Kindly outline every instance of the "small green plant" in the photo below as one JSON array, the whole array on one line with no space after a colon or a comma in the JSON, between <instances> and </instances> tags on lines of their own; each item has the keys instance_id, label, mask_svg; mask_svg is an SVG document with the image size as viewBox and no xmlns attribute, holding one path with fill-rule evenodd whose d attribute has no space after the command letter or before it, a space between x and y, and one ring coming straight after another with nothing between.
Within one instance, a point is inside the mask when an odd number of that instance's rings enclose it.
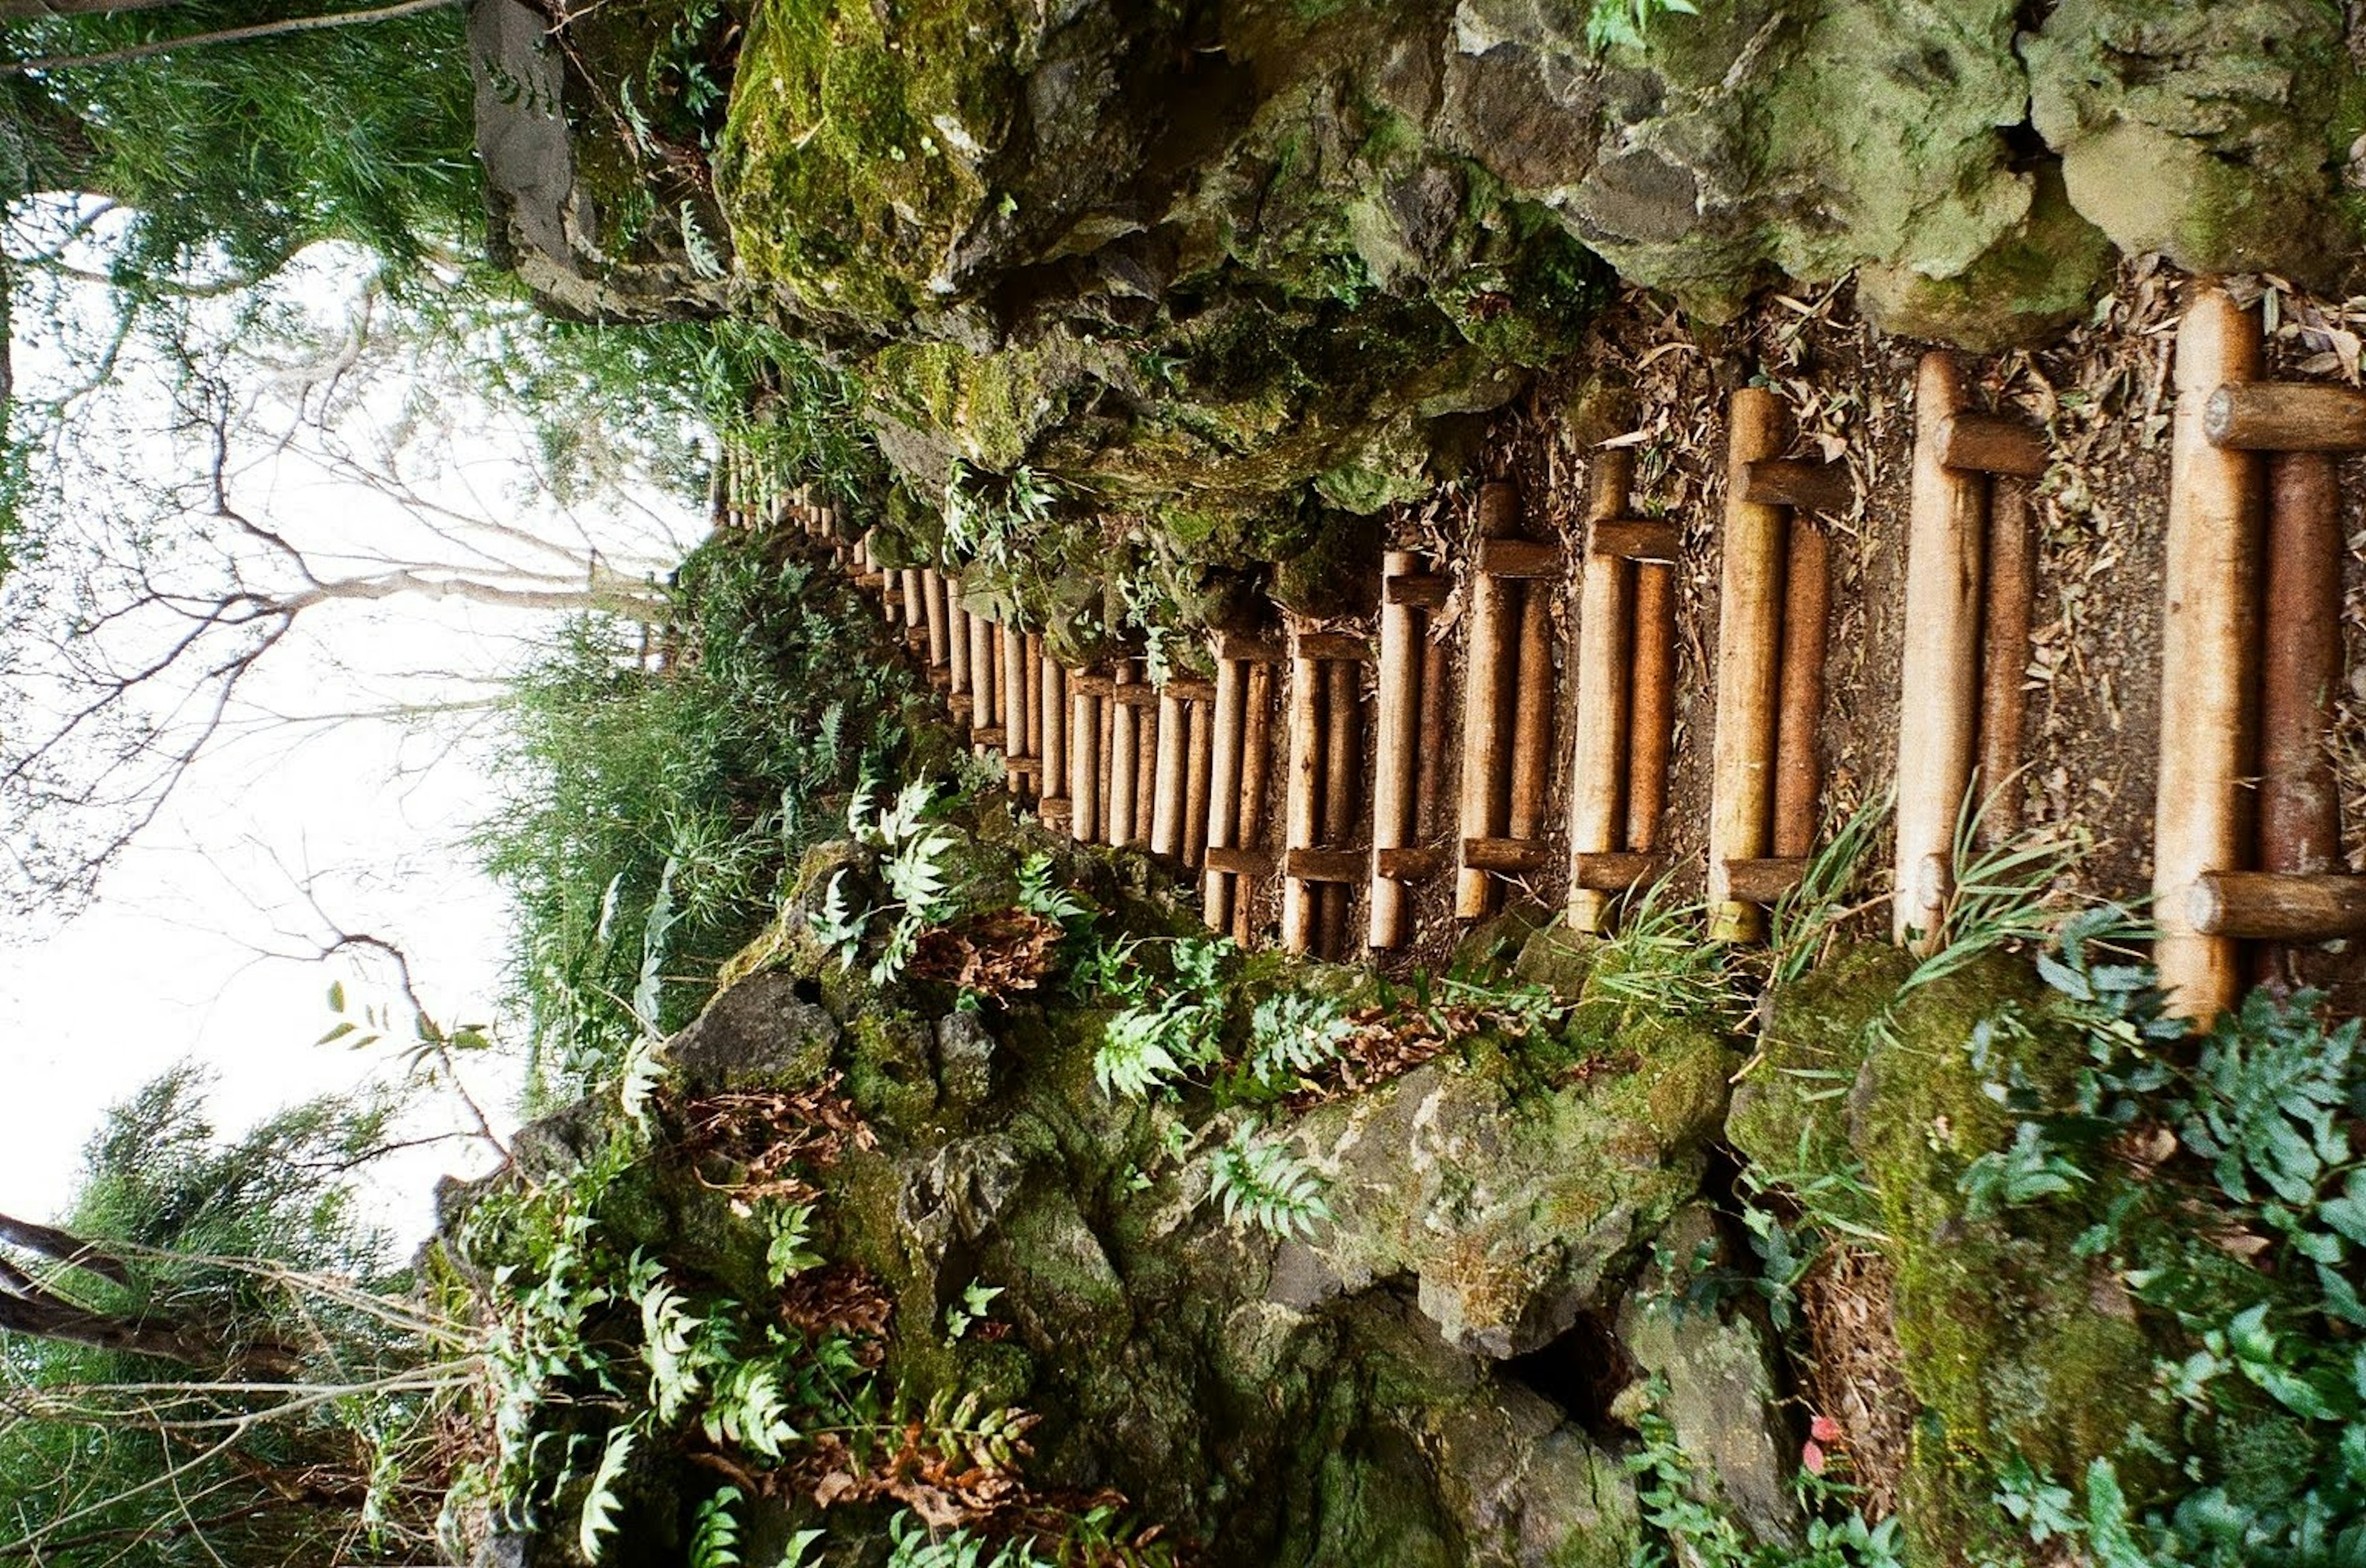
<instances>
[{"instance_id":1,"label":"small green plant","mask_svg":"<svg viewBox=\"0 0 2366 1568\"><path fill-rule=\"evenodd\" d=\"M1166 943L1168 976L1163 983L1140 962L1145 945L1131 938L1099 945L1080 963L1071 981L1081 993L1118 999L1122 1004L1109 1021L1094 1061L1095 1079L1110 1098L1139 1100L1171 1091L1183 1079L1213 1067L1220 1059L1223 1008L1219 972L1234 949L1228 940L1184 938Z\"/></svg>"},{"instance_id":2,"label":"small green plant","mask_svg":"<svg viewBox=\"0 0 2366 1568\"><path fill-rule=\"evenodd\" d=\"M1848 1501L1849 1489L1823 1471L1805 1464L1793 1478L1807 1522L1799 1546L1754 1540L1725 1504L1706 1500L1695 1460L1660 1407L1668 1396L1667 1384L1655 1377L1648 1386L1648 1401L1639 1418L1641 1447L1627 1462L1635 1474L1644 1521L1655 1534L1637 1550L1633 1568L1671 1568L1679 1562L1692 1568L1905 1568L1897 1519L1872 1524Z\"/></svg>"},{"instance_id":3,"label":"small green plant","mask_svg":"<svg viewBox=\"0 0 2366 1568\"><path fill-rule=\"evenodd\" d=\"M1354 1035L1354 1027L1337 998L1287 991L1263 999L1253 1012L1250 1053L1245 1068L1250 1078L1264 1088L1279 1092L1292 1091L1337 1061L1345 1043Z\"/></svg>"},{"instance_id":4,"label":"small green plant","mask_svg":"<svg viewBox=\"0 0 2366 1568\"><path fill-rule=\"evenodd\" d=\"M891 916L884 942L868 972L873 984L884 986L900 976L911 958L922 931L952 914L952 892L942 863L956 840L925 818L939 794L934 782L920 778L907 784L884 810L873 812L873 787L867 779L852 798L848 816L849 834L857 845L873 852L874 866L889 897L885 906L853 911L846 893L846 870L836 871L825 890L823 907L809 919L813 934L838 957L842 970L851 968L878 916Z\"/></svg>"},{"instance_id":5,"label":"small green plant","mask_svg":"<svg viewBox=\"0 0 2366 1568\"><path fill-rule=\"evenodd\" d=\"M1593 0L1586 19L1587 48L1597 56L1614 45L1641 49L1645 44L1648 30L1654 17L1670 14L1696 16L1699 13L1695 0Z\"/></svg>"},{"instance_id":6,"label":"small green plant","mask_svg":"<svg viewBox=\"0 0 2366 1568\"><path fill-rule=\"evenodd\" d=\"M986 1319L996 1300L1004 1293L1004 1287L986 1287L980 1280L973 1280L963 1290L961 1300L946 1307L944 1316L945 1343L950 1346L961 1340L974 1325Z\"/></svg>"},{"instance_id":7,"label":"small green plant","mask_svg":"<svg viewBox=\"0 0 2366 1568\"><path fill-rule=\"evenodd\" d=\"M1256 1121L1245 1121L1211 1158L1209 1198L1219 1204L1228 1224L1246 1225L1284 1240L1310 1236L1316 1224L1333 1217L1324 1194L1326 1184L1320 1172L1279 1138L1268 1137Z\"/></svg>"},{"instance_id":8,"label":"small green plant","mask_svg":"<svg viewBox=\"0 0 2366 1568\"><path fill-rule=\"evenodd\" d=\"M910 1513L897 1515L890 1523L891 1548L886 1568L1053 1568L1020 1541L1006 1541L997 1548L966 1529L955 1529L939 1535Z\"/></svg>"}]
</instances>

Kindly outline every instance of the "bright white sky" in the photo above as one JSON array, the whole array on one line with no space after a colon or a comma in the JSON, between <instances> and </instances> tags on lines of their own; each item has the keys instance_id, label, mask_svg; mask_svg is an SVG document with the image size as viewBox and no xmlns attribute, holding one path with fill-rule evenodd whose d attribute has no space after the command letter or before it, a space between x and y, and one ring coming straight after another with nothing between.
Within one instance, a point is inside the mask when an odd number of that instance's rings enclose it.
<instances>
[{"instance_id":1,"label":"bright white sky","mask_svg":"<svg viewBox=\"0 0 2366 1568\"><path fill-rule=\"evenodd\" d=\"M302 887L343 930L370 931L403 945L429 1009L445 1024L494 1021L508 919L500 894L475 869L464 838L491 807L487 716L469 713L422 720L348 724L302 736L265 728L213 753L189 777L163 818L116 867L95 908L47 942L0 952L0 1023L7 1041L0 1110L0 1212L54 1216L70 1201L82 1147L107 1107L183 1056L214 1070L216 1123L227 1132L311 1095L345 1089L390 1068L391 1057L314 1044L333 1020L325 995L332 979L380 1000L388 989L356 987L353 963L312 961L327 926ZM398 601L310 611L245 697L255 710L313 713L377 708L390 697L480 699L485 689L466 680L513 667L542 627L512 612ZM587 533L618 557L660 535L670 561L704 523L674 499L645 491L613 508L558 516L481 411L458 408L462 430L434 485L436 499L467 513L501 507L502 520ZM248 470L238 500L333 550L359 543L391 550L409 525L387 499L287 459ZM434 1178L489 1163L472 1145L453 1141L400 1156L381 1168L374 1191L407 1240L425 1235ZM357 285L355 258L330 256L317 265L306 296L333 313ZM472 1089L500 1119L513 1108L515 1062L470 1062ZM120 416L149 463L175 461L158 409ZM457 1106L424 1105L414 1135L460 1125ZM20 385L60 369L38 351L18 354ZM371 390L371 407L389 418L403 389L398 377ZM22 694L3 694L0 710L21 713Z\"/></svg>"}]
</instances>

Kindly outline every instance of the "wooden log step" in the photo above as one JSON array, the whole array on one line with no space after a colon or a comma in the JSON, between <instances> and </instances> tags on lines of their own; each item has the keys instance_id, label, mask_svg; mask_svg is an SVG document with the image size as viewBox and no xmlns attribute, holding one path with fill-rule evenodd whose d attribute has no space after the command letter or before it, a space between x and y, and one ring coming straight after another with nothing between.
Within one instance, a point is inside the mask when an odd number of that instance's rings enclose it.
<instances>
[{"instance_id":1,"label":"wooden log step","mask_svg":"<svg viewBox=\"0 0 2366 1568\"><path fill-rule=\"evenodd\" d=\"M1110 694L1113 700L1126 707L1138 710L1155 708L1160 701L1159 689L1140 680L1113 684Z\"/></svg>"},{"instance_id":2,"label":"wooden log step","mask_svg":"<svg viewBox=\"0 0 2366 1568\"><path fill-rule=\"evenodd\" d=\"M1742 388L1732 394L1729 408L1728 486L1721 581L1711 782L1708 896L1713 940L1751 941L1763 932L1758 900L1728 885L1729 866L1755 860L1768 852L1775 745L1782 589L1789 513L1782 507L1746 500L1747 466L1780 450L1784 420L1780 403L1765 388Z\"/></svg>"},{"instance_id":3,"label":"wooden log step","mask_svg":"<svg viewBox=\"0 0 2366 1568\"><path fill-rule=\"evenodd\" d=\"M1763 906L1773 905L1800 884L1808 864L1807 857L1765 857L1725 862L1723 868L1725 885L1731 897Z\"/></svg>"},{"instance_id":4,"label":"wooden log step","mask_svg":"<svg viewBox=\"0 0 2366 1568\"><path fill-rule=\"evenodd\" d=\"M1409 570L1384 577L1382 602L1384 605L1433 610L1442 607L1449 595L1452 584L1448 577Z\"/></svg>"},{"instance_id":5,"label":"wooden log step","mask_svg":"<svg viewBox=\"0 0 2366 1568\"><path fill-rule=\"evenodd\" d=\"M1639 886L1656 881L1666 873L1670 863L1667 855L1654 852L1612 852L1576 854L1572 861L1572 881L1575 887L1599 895L1623 895Z\"/></svg>"},{"instance_id":6,"label":"wooden log step","mask_svg":"<svg viewBox=\"0 0 2366 1568\"><path fill-rule=\"evenodd\" d=\"M948 712L957 726L965 724L974 714L974 699L966 694L956 693L947 698Z\"/></svg>"},{"instance_id":7,"label":"wooden log step","mask_svg":"<svg viewBox=\"0 0 2366 1568\"><path fill-rule=\"evenodd\" d=\"M1403 597L1391 598L1385 591L1380 610L1375 778L1373 784L1373 840L1377 849L1369 899L1367 945L1379 951L1395 948L1404 940L1408 898L1400 878L1382 868L1382 858L1413 840L1418 771L1422 617L1420 607ZM1384 558L1384 584L1394 585L1416 581L1443 581L1416 572L1414 551L1391 551Z\"/></svg>"},{"instance_id":8,"label":"wooden log step","mask_svg":"<svg viewBox=\"0 0 2366 1568\"><path fill-rule=\"evenodd\" d=\"M1009 773L1032 779L1041 776L1042 770L1042 759L1021 755L1006 757L1005 767Z\"/></svg>"},{"instance_id":9,"label":"wooden log step","mask_svg":"<svg viewBox=\"0 0 2366 1568\"><path fill-rule=\"evenodd\" d=\"M1986 478L1940 462L1938 436L1941 426L1966 405L1962 373L1952 355L1934 350L1923 356L1918 370L1915 443L1911 467L1900 683L1909 699L1901 704L1897 772L1893 937L1900 942L1932 937L1948 901L1956 827L1971 782L1979 696L1977 682L1984 569L1983 520L1989 487Z\"/></svg>"},{"instance_id":10,"label":"wooden log step","mask_svg":"<svg viewBox=\"0 0 2366 1568\"><path fill-rule=\"evenodd\" d=\"M2013 832L2019 817L1997 793L2018 768L2034 600L2035 530L2030 486L2023 479L2005 475L1991 481L1987 541L1988 590L1981 646L1981 693L1978 726L1978 788L1985 809L1977 828L1983 842L1999 843Z\"/></svg>"},{"instance_id":11,"label":"wooden log step","mask_svg":"<svg viewBox=\"0 0 2366 1568\"><path fill-rule=\"evenodd\" d=\"M2342 677L2343 538L2333 457L2321 452L2276 453L2269 460L2269 499L2264 566L2267 632L2260 682L2258 865L2270 872L2323 873L2342 863L2339 789L2329 744Z\"/></svg>"},{"instance_id":12,"label":"wooden log step","mask_svg":"<svg viewBox=\"0 0 2366 1568\"><path fill-rule=\"evenodd\" d=\"M1288 657L1288 649L1279 641L1267 637L1221 630L1213 639L1215 657L1220 660L1257 663L1276 663Z\"/></svg>"},{"instance_id":13,"label":"wooden log step","mask_svg":"<svg viewBox=\"0 0 2366 1568\"><path fill-rule=\"evenodd\" d=\"M997 726L974 727L970 732L973 744L978 746L986 746L1000 750L1005 746L1006 734L1003 727Z\"/></svg>"},{"instance_id":14,"label":"wooden log step","mask_svg":"<svg viewBox=\"0 0 2366 1568\"><path fill-rule=\"evenodd\" d=\"M1558 542L1500 537L1480 539L1475 555L1478 570L1493 577L1506 579L1556 579L1564 573L1565 557Z\"/></svg>"},{"instance_id":15,"label":"wooden log step","mask_svg":"<svg viewBox=\"0 0 2366 1568\"><path fill-rule=\"evenodd\" d=\"M1205 852L1204 868L1211 873L1228 875L1263 876L1270 873L1274 865L1274 855L1268 850L1232 846L1211 846Z\"/></svg>"},{"instance_id":16,"label":"wooden log step","mask_svg":"<svg viewBox=\"0 0 2366 1568\"><path fill-rule=\"evenodd\" d=\"M1673 522L1613 516L1590 525L1587 535L1589 557L1617 560L1671 564L1680 560L1681 533Z\"/></svg>"},{"instance_id":17,"label":"wooden log step","mask_svg":"<svg viewBox=\"0 0 2366 1568\"><path fill-rule=\"evenodd\" d=\"M1495 874L1531 874L1544 870L1548 861L1548 847L1542 840L1491 837L1464 839L1461 844L1460 863L1468 869Z\"/></svg>"},{"instance_id":18,"label":"wooden log step","mask_svg":"<svg viewBox=\"0 0 2366 1568\"><path fill-rule=\"evenodd\" d=\"M2044 430L2020 418L1964 409L1943 419L1935 434L1939 460L1946 468L2026 479L2041 478L2050 464L2051 451Z\"/></svg>"},{"instance_id":19,"label":"wooden log step","mask_svg":"<svg viewBox=\"0 0 2366 1568\"><path fill-rule=\"evenodd\" d=\"M2243 828L2255 770L2261 459L2239 448L2219 446L2207 434L2205 407L2215 390L2256 378L2263 356L2259 323L2216 286L2199 288L2180 325L2175 352L2176 408L2172 424L2160 665L2163 707L2156 795L2155 897L2160 932L2154 957L2171 1010L2205 1026L2234 1000L2241 976L2233 939L2197 929L2189 919L2184 891L2207 873L2235 869L2249 857Z\"/></svg>"},{"instance_id":20,"label":"wooden log step","mask_svg":"<svg viewBox=\"0 0 2366 1568\"><path fill-rule=\"evenodd\" d=\"M1570 832L1573 857L1614 850L1621 840L1630 690L1628 661L1632 588L1635 570L1625 558L1598 548L1604 525L1622 523L1631 478L1631 454L1625 449L1607 449L1595 456L1589 496L1589 539L1597 544L1585 561L1580 586L1577 662L1578 698L1572 747ZM1574 860L1567 906L1572 929L1588 934L1601 931L1606 911L1601 897L1574 876Z\"/></svg>"},{"instance_id":21,"label":"wooden log step","mask_svg":"<svg viewBox=\"0 0 2366 1568\"><path fill-rule=\"evenodd\" d=\"M2366 390L2322 383L2250 382L2229 379L2210 392L2202 422L2203 432L2212 446L2236 450L2343 452L2366 449Z\"/></svg>"},{"instance_id":22,"label":"wooden log step","mask_svg":"<svg viewBox=\"0 0 2366 1568\"><path fill-rule=\"evenodd\" d=\"M2366 934L2366 878L2351 874L2259 872L2215 872L2203 874L2186 892L2181 912L2193 930L2214 936L2309 943Z\"/></svg>"},{"instance_id":23,"label":"wooden log step","mask_svg":"<svg viewBox=\"0 0 2366 1568\"><path fill-rule=\"evenodd\" d=\"M1844 464L1767 457L1744 463L1742 472L1742 500L1752 504L1791 507L1801 510L1831 513L1846 513L1855 498L1854 484Z\"/></svg>"},{"instance_id":24,"label":"wooden log step","mask_svg":"<svg viewBox=\"0 0 2366 1568\"><path fill-rule=\"evenodd\" d=\"M1215 694L1215 682L1205 678L1189 675L1172 676L1158 691L1178 701L1198 702L1212 700Z\"/></svg>"},{"instance_id":25,"label":"wooden log step","mask_svg":"<svg viewBox=\"0 0 2366 1568\"><path fill-rule=\"evenodd\" d=\"M1283 861L1283 873L1287 876L1308 882L1325 884L1351 884L1363 882L1369 874L1372 862L1369 853L1364 851L1319 848L1298 848L1288 851Z\"/></svg>"},{"instance_id":26,"label":"wooden log step","mask_svg":"<svg viewBox=\"0 0 2366 1568\"><path fill-rule=\"evenodd\" d=\"M1095 673L1079 673L1073 678L1072 687L1077 694L1097 699L1110 697L1114 689L1114 682L1109 675Z\"/></svg>"},{"instance_id":27,"label":"wooden log step","mask_svg":"<svg viewBox=\"0 0 2366 1568\"><path fill-rule=\"evenodd\" d=\"M1361 636L1339 633L1307 632L1297 634L1292 641L1292 657L1304 660L1360 662L1371 660L1372 652L1369 643Z\"/></svg>"},{"instance_id":28,"label":"wooden log step","mask_svg":"<svg viewBox=\"0 0 2366 1568\"><path fill-rule=\"evenodd\" d=\"M1039 820L1048 830L1065 831L1073 821L1073 800L1065 795L1041 797L1036 806L1036 813Z\"/></svg>"},{"instance_id":29,"label":"wooden log step","mask_svg":"<svg viewBox=\"0 0 2366 1568\"><path fill-rule=\"evenodd\" d=\"M855 586L865 591L873 591L883 588L885 580L884 573L874 570L867 570L859 573L854 579Z\"/></svg>"},{"instance_id":30,"label":"wooden log step","mask_svg":"<svg viewBox=\"0 0 2366 1568\"><path fill-rule=\"evenodd\" d=\"M1425 846L1402 846L1376 850L1373 854L1374 867L1380 878L1397 883L1425 880L1446 868L1448 859L1440 850ZM1384 945L1375 941L1373 946Z\"/></svg>"}]
</instances>

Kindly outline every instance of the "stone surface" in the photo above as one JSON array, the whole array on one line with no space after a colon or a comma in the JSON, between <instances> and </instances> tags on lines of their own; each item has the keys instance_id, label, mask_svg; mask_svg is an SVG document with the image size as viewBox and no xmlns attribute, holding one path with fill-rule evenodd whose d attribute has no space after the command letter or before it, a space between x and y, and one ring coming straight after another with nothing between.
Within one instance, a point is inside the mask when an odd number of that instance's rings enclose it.
<instances>
[{"instance_id":1,"label":"stone surface","mask_svg":"<svg viewBox=\"0 0 2366 1568\"><path fill-rule=\"evenodd\" d=\"M671 1037L664 1050L688 1094L700 1095L760 1089L794 1089L818 1081L828 1069L843 1033L838 1022L822 1006L800 998L795 979L785 970L759 974L719 993L701 1017Z\"/></svg>"},{"instance_id":2,"label":"stone surface","mask_svg":"<svg viewBox=\"0 0 2366 1568\"><path fill-rule=\"evenodd\" d=\"M1618 1285L1638 1247L1698 1187L1705 1143L1723 1117L1725 1055L1715 1041L1678 1036L1606 1089L1575 1086L1549 1095L1516 1098L1493 1077L1438 1063L1424 1066L1369 1094L1316 1110L1300 1129L1313 1161L1329 1175L1335 1222L1277 1269L1285 1301L1301 1307L1400 1276L1414 1280L1420 1307L1451 1346L1494 1359L1515 1357L1550 1342Z\"/></svg>"},{"instance_id":3,"label":"stone surface","mask_svg":"<svg viewBox=\"0 0 2366 1568\"><path fill-rule=\"evenodd\" d=\"M2344 42L2341 12L2314 0L2225 0L2199 7L2158 0L2065 0L2026 44L2034 128L2060 155L2070 201L2127 254L2160 250L2179 265L2198 272L2273 269L2293 278L2328 284L2355 261L2358 225L2337 208L2338 170L2366 118L2366 97Z\"/></svg>"},{"instance_id":4,"label":"stone surface","mask_svg":"<svg viewBox=\"0 0 2366 1568\"><path fill-rule=\"evenodd\" d=\"M1770 1340L1755 1321L1735 1312L1684 1305L1679 1298L1683 1274L1673 1280L1655 1260L1618 1307L1617 1335L1639 1370L1667 1385L1658 1409L1672 1426L1709 1502L1723 1502L1759 1541L1796 1541L1801 1521L1791 1481L1798 1442L1783 1416ZM1677 1216L1659 1244L1682 1267L1704 1243L1721 1253L1714 1220L1705 1207L1694 1206Z\"/></svg>"}]
</instances>

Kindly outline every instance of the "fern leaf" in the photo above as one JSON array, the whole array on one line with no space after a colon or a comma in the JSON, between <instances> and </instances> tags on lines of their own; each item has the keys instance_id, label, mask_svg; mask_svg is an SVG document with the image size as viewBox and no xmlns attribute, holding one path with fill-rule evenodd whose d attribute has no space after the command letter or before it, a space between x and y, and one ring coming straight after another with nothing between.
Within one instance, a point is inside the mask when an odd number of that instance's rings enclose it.
<instances>
[{"instance_id":1,"label":"fern leaf","mask_svg":"<svg viewBox=\"0 0 2366 1568\"><path fill-rule=\"evenodd\" d=\"M620 1426L612 1431L581 1509L579 1529L579 1545L584 1560L596 1562L602 1555L605 1538L616 1529L617 1489L636 1444L635 1433L630 1426Z\"/></svg>"}]
</instances>

